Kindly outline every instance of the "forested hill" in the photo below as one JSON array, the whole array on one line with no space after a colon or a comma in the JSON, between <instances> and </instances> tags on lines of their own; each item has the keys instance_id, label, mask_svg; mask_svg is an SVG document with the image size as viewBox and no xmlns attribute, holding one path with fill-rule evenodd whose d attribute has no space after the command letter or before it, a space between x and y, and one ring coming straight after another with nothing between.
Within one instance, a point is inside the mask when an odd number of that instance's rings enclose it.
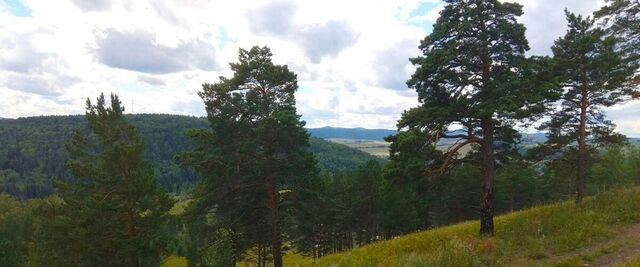
<instances>
[{"instance_id":1,"label":"forested hill","mask_svg":"<svg viewBox=\"0 0 640 267\"><path fill-rule=\"evenodd\" d=\"M75 129L88 130L84 116L75 115L73 116L47 116L0 120L0 192L5 191L21 199L44 196L53 193L52 180L57 179L69 179L70 175L66 169L67 157L64 147ZM198 178L190 171L182 169L174 159L175 154L189 150L189 144L184 135L185 130L192 128L204 128L208 126L207 119L190 116L150 114L127 115L130 122L135 126L145 139L145 156L153 165L157 179L166 188L175 193L182 193L189 189ZM321 170L331 173L345 169L352 169L365 162L375 158L366 153L351 148L312 137L310 141L311 149L315 154Z\"/></svg>"}]
</instances>

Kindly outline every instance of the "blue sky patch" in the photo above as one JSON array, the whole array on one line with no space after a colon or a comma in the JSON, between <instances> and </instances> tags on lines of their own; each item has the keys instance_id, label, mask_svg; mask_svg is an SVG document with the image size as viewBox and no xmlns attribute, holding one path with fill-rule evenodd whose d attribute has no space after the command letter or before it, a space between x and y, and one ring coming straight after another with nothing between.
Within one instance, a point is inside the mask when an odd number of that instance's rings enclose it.
<instances>
[{"instance_id":1,"label":"blue sky patch","mask_svg":"<svg viewBox=\"0 0 640 267\"><path fill-rule=\"evenodd\" d=\"M227 30L223 27L219 27L219 32L218 47L221 49L223 49L226 44L228 40L228 34Z\"/></svg>"},{"instance_id":2,"label":"blue sky patch","mask_svg":"<svg viewBox=\"0 0 640 267\"><path fill-rule=\"evenodd\" d=\"M15 16L22 17L27 17L31 16L32 11L28 8L24 6L22 2L18 0L3 0L3 1L8 8L9 13Z\"/></svg>"},{"instance_id":3,"label":"blue sky patch","mask_svg":"<svg viewBox=\"0 0 640 267\"><path fill-rule=\"evenodd\" d=\"M425 2L427 3L422 3L415 9L410 13L410 17L414 17L426 15L429 11L436 7L440 5L442 3L437 3Z\"/></svg>"},{"instance_id":4,"label":"blue sky patch","mask_svg":"<svg viewBox=\"0 0 640 267\"><path fill-rule=\"evenodd\" d=\"M228 43L236 43L237 41L237 37L231 37L230 38L229 33L226 28L222 27L218 27L219 34L218 37L217 44L219 49L223 49Z\"/></svg>"}]
</instances>

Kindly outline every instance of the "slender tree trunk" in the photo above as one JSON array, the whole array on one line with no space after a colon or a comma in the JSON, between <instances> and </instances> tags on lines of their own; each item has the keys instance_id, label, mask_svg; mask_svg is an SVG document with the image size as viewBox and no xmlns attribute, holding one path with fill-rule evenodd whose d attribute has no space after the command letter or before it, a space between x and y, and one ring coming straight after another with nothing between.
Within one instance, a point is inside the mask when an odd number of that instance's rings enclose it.
<instances>
[{"instance_id":1,"label":"slender tree trunk","mask_svg":"<svg viewBox=\"0 0 640 267\"><path fill-rule=\"evenodd\" d=\"M135 231L135 224L134 219L133 204L131 200L131 196L127 193L126 198L127 196L127 235L132 241L136 234ZM136 253L133 250L132 253L128 256L127 265L131 267L139 266L138 258ZM129 188L129 172L127 168L122 168L123 184L127 191Z\"/></svg>"},{"instance_id":2,"label":"slender tree trunk","mask_svg":"<svg viewBox=\"0 0 640 267\"><path fill-rule=\"evenodd\" d=\"M279 205L279 196L277 191L276 193L276 182L272 175L272 171L267 167L265 178L265 182L267 185L267 203L270 210L271 235L271 245L273 256L273 261L274 267L283 267L282 254L282 244L280 224ZM265 154L271 163L273 159L273 137L271 132L267 132L265 142ZM265 115L270 114L269 106L265 104L263 107L263 112ZM263 91L263 96L266 97L267 93ZM265 103L268 103L268 99L264 98Z\"/></svg>"},{"instance_id":3,"label":"slender tree trunk","mask_svg":"<svg viewBox=\"0 0 640 267\"><path fill-rule=\"evenodd\" d=\"M582 88L581 97L580 124L579 128L578 145L578 158L579 158L577 175L576 186L576 203L580 203L586 193L586 183L587 161L587 156L586 137L586 126L587 114L588 100L587 91Z\"/></svg>"},{"instance_id":4,"label":"slender tree trunk","mask_svg":"<svg viewBox=\"0 0 640 267\"><path fill-rule=\"evenodd\" d=\"M482 198L480 222L480 236L493 236L494 230L493 218L494 190L494 154L493 143L494 123L492 118L482 120L481 124L483 132L482 145Z\"/></svg>"},{"instance_id":5,"label":"slender tree trunk","mask_svg":"<svg viewBox=\"0 0 640 267\"><path fill-rule=\"evenodd\" d=\"M282 254L282 242L280 234L280 226L278 210L278 202L276 193L274 187L270 184L268 191L269 201L269 205L271 210L272 238L271 243L273 255L273 259L274 267L283 267Z\"/></svg>"}]
</instances>

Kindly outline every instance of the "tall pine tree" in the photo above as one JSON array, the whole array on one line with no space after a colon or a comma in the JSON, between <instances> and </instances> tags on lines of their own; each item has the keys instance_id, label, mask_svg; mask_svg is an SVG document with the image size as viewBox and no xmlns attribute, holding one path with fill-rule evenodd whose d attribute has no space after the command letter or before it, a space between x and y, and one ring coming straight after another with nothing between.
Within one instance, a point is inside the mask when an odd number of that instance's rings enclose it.
<instances>
[{"instance_id":1,"label":"tall pine tree","mask_svg":"<svg viewBox=\"0 0 640 267\"><path fill-rule=\"evenodd\" d=\"M600 28L595 26L594 20L588 17L584 18L566 11L569 29L565 35L557 40L552 48L556 65L557 72L561 78L561 85L564 90L561 100L561 107L551 115L551 119L539 128L549 131L546 146L552 151L562 150L565 155L577 154L576 173L576 201L580 202L586 192L586 179L588 175L590 153L590 147L612 143L620 143L624 141L624 136L613 132L615 126L605 118L602 109L617 104L627 101L638 96L639 91L628 83L638 66L631 61L625 60L622 52L616 50L616 38L612 36L606 36L604 31Z\"/></svg>"},{"instance_id":2,"label":"tall pine tree","mask_svg":"<svg viewBox=\"0 0 640 267\"><path fill-rule=\"evenodd\" d=\"M64 217L55 223L66 230L65 244L59 244L68 248L69 255L65 255L67 263L84 266L147 266L159 264L166 242L166 213L173 203L167 193L158 185L150 165L144 158L144 141L133 126L128 123L123 114L124 109L118 97L112 94L110 106L106 105L105 96L101 94L94 105L88 99L86 116L91 134L86 134L77 130L66 147L71 159L68 164L70 171L76 179L71 182L58 184L60 195L64 201Z\"/></svg>"},{"instance_id":3,"label":"tall pine tree","mask_svg":"<svg viewBox=\"0 0 640 267\"><path fill-rule=\"evenodd\" d=\"M438 165L436 173L442 173L452 164L470 160L480 164L482 176L482 189L480 219L482 235L493 235L494 185L496 157L513 150L509 147L519 138L513 128L514 120L528 118L543 111L545 99L553 95L547 83L550 79L548 71L550 63L547 59L526 59L524 52L529 49L525 35L525 27L516 20L522 13L522 7L518 4L501 2L497 0L446 0L446 5L434 27L433 32L421 42L420 48L424 56L410 59L417 69L407 84L417 91L420 106L405 112L398 124L399 130L423 132L428 137L427 145L435 146L442 137L460 140L439 159L431 162L432 166ZM464 160L458 157L460 150L466 147L476 148L475 158ZM463 131L449 134L450 126L462 127Z\"/></svg>"},{"instance_id":4,"label":"tall pine tree","mask_svg":"<svg viewBox=\"0 0 640 267\"><path fill-rule=\"evenodd\" d=\"M308 135L303 127L304 123L296 113L294 92L298 89L296 75L285 66L273 64L271 50L266 47L254 47L249 50L239 49L239 62L229 64L234 74L231 78L220 77L218 84L204 84L199 96L204 100L211 129L194 130L189 133L196 146L195 150L182 156L184 163L193 166L203 178L195 192L192 215L196 218L208 215L213 217L210 229L225 228L232 232L238 254L251 247L269 247L272 255L274 266L282 266L282 247L285 218L301 199L299 197L316 173L316 164L312 154L308 150Z\"/></svg>"}]
</instances>

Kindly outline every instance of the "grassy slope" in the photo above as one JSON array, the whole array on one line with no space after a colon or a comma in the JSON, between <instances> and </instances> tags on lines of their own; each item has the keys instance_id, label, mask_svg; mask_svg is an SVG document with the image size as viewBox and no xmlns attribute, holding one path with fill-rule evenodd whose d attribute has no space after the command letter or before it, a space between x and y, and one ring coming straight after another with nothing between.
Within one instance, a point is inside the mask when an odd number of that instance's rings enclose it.
<instances>
[{"instance_id":1,"label":"grassy slope","mask_svg":"<svg viewBox=\"0 0 640 267\"><path fill-rule=\"evenodd\" d=\"M627 226L640 223L640 188L619 189L586 199L582 205L577 206L570 201L534 208L497 217L495 238L479 239L478 234L478 222L469 222L408 235L393 240L381 242L343 253L325 257L316 261L296 259L284 262L289 266L505 266L581 266L586 262L594 260L601 255L614 252L627 243L613 244L606 249L588 250L588 248L615 239Z\"/></svg>"},{"instance_id":2,"label":"grassy slope","mask_svg":"<svg viewBox=\"0 0 640 267\"><path fill-rule=\"evenodd\" d=\"M622 267L639 267L640 265L640 255L638 255L638 256L622 264L617 265L617 266Z\"/></svg>"}]
</instances>

